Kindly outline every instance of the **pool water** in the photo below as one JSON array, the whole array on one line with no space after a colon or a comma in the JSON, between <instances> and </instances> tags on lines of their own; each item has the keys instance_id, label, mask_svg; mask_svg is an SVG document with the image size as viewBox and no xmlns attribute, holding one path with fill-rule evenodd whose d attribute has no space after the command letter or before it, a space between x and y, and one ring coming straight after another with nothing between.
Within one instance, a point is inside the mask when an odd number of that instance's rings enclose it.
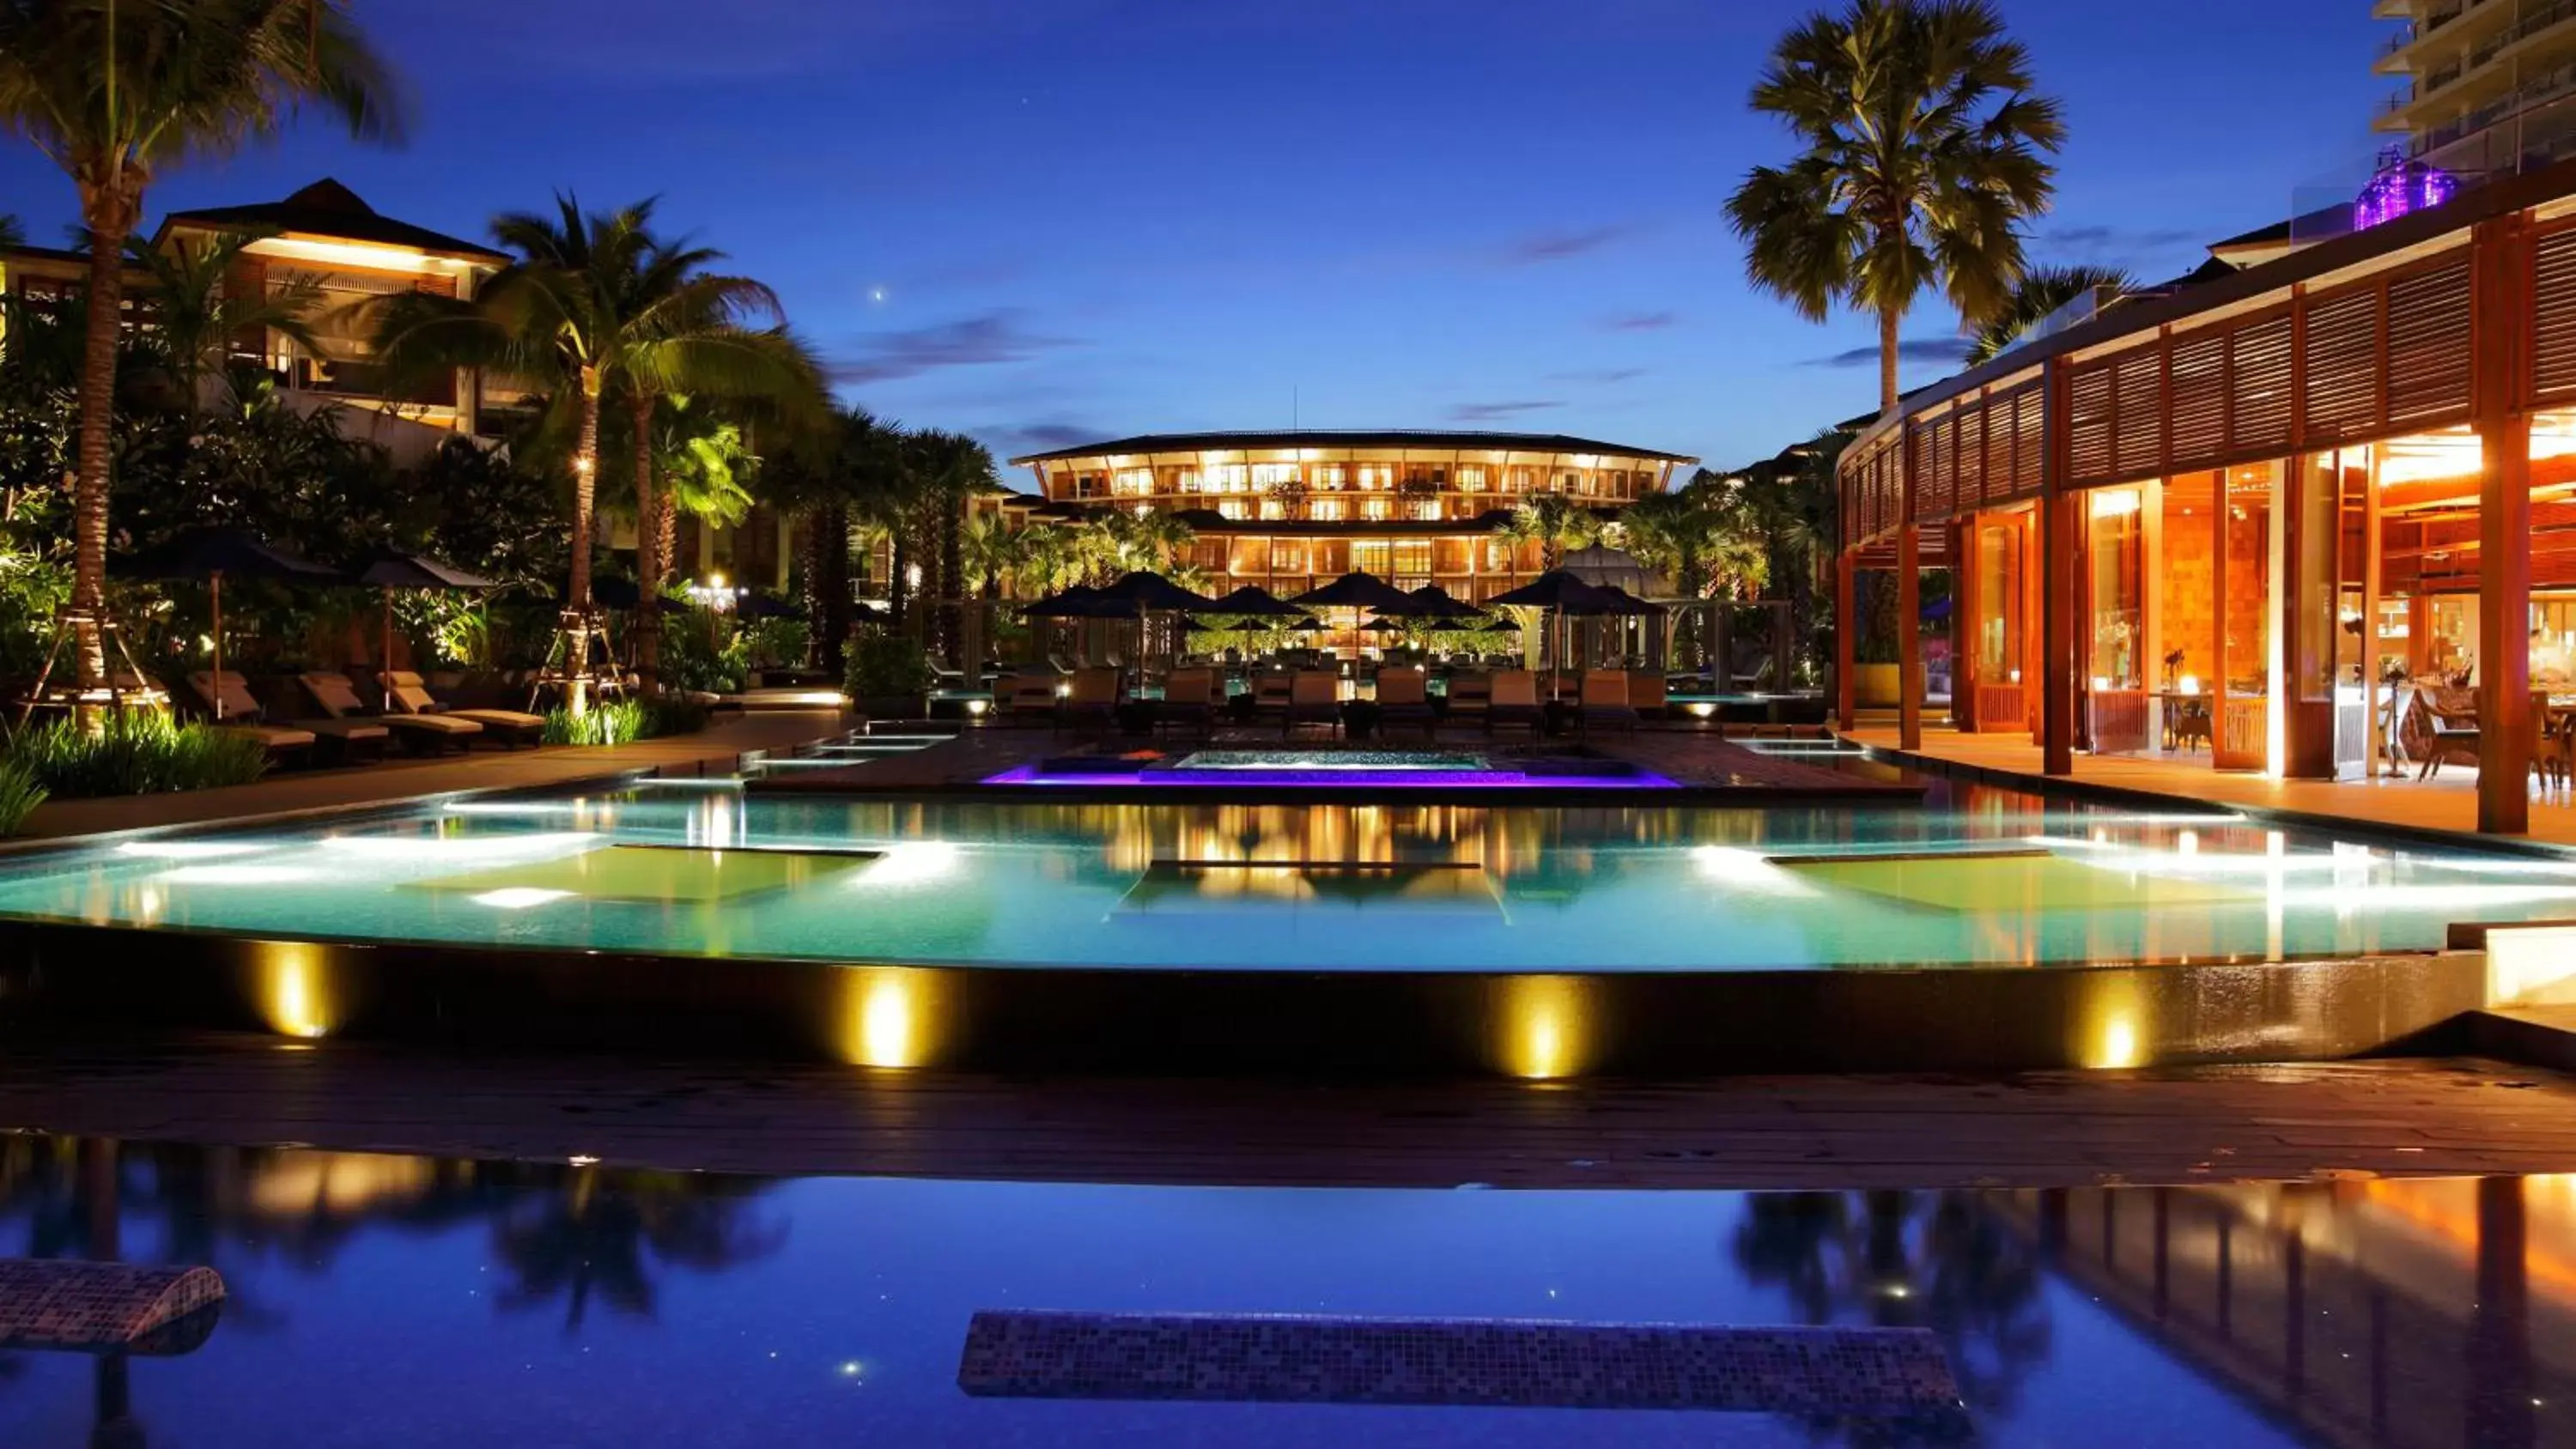
<instances>
[{"instance_id":1,"label":"pool water","mask_svg":"<svg viewBox=\"0 0 2576 1449\"><path fill-rule=\"evenodd\" d=\"M1341 969L1653 971L2280 959L2439 948L2451 923L2576 917L2576 858L2480 853L2278 830L2238 817L2069 807L1984 787L1948 786L1926 808L1682 808L1612 802L1576 808L1385 804L1109 804L748 795L726 781L653 783L608 792L449 800L378 816L101 843L0 861L0 916L284 935L921 964Z\"/></svg>"},{"instance_id":2,"label":"pool water","mask_svg":"<svg viewBox=\"0 0 2576 1449\"><path fill-rule=\"evenodd\" d=\"M231 1295L202 1348L164 1359L0 1351L0 1441L19 1449L147 1442L207 1449L475 1444L758 1446L852 1445L1607 1446L1886 1444L1870 1425L1747 1413L970 1398L955 1383L968 1318L991 1308L1928 1327L1943 1346L1980 1445L2565 1444L2576 1425L2576 1193L2564 1177L2040 1191L1616 1192L1184 1187L867 1178L782 1180L267 1149L178 1148L0 1138L0 1254L212 1264Z\"/></svg>"}]
</instances>

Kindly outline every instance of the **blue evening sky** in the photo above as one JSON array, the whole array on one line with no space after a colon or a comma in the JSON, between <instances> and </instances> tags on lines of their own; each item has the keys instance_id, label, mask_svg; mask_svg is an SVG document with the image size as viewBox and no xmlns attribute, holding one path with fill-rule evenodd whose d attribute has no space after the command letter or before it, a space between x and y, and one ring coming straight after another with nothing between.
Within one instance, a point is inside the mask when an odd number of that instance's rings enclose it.
<instances>
[{"instance_id":1,"label":"blue evening sky","mask_svg":"<svg viewBox=\"0 0 2576 1449\"><path fill-rule=\"evenodd\" d=\"M1130 433L1205 428L1421 426L1565 431L1744 463L1875 402L1865 319L1814 326L1746 286L1721 203L1747 166L1786 155L1784 134L1743 105L1767 45L1809 5L1773 0L846 0L354 0L416 93L416 133L404 151L371 151L309 124L275 147L174 173L151 194L152 210L268 199L328 173L401 218L475 237L495 210L542 205L559 186L598 206L659 194L665 218L777 287L796 327L833 361L845 395L899 421L974 431L1002 454ZM2388 27L2360 0L2255 0L2192 16L2077 0L2003 0L2072 127L2055 212L2037 227L2037 258L2115 262L2157 279L2198 264L2202 242L2278 219L2366 176L2373 100L2395 85L2367 68ZM69 183L17 146L0 151L0 201L47 241L74 212ZM1935 344L1956 335L1956 318L1927 298L1908 336ZM1947 369L1929 357L1908 367L1909 385Z\"/></svg>"}]
</instances>

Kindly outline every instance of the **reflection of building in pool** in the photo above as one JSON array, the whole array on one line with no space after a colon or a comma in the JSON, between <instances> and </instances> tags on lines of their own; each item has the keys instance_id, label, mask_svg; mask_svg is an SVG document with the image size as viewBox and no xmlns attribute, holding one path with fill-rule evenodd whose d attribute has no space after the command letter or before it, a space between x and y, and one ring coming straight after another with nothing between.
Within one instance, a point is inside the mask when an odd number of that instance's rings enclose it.
<instances>
[{"instance_id":1,"label":"reflection of building in pool","mask_svg":"<svg viewBox=\"0 0 2576 1449\"><path fill-rule=\"evenodd\" d=\"M2353 778L2427 760L2440 722L2466 730L2437 743L2479 765L2481 828L2523 830L2531 759L2554 693L2576 700L2576 296L2576 162L2162 295L2132 299L1909 396L1860 435L1839 462L1845 570L1893 569L1903 595L1923 568L1952 567L1962 659L1950 709L1964 730L2031 733L2052 773L2069 773L2073 751L2164 754L2297 779ZM1904 737L1919 739L1925 689L1919 611L1902 603Z\"/></svg>"},{"instance_id":2,"label":"reflection of building in pool","mask_svg":"<svg viewBox=\"0 0 2576 1449\"><path fill-rule=\"evenodd\" d=\"M2023 1192L2000 1200L2058 1273L2218 1383L2328 1444L2360 1446L2521 1445L2564 1441L2576 1401L2576 1338L2576 1189L2567 1178L2376 1181L2346 1184Z\"/></svg>"}]
</instances>

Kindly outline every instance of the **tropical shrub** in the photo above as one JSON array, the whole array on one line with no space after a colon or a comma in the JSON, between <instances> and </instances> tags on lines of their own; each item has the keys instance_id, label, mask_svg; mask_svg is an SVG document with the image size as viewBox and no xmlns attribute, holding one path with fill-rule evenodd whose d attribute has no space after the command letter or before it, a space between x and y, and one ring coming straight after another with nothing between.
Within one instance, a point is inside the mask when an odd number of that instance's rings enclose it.
<instances>
[{"instance_id":1,"label":"tropical shrub","mask_svg":"<svg viewBox=\"0 0 2576 1449\"><path fill-rule=\"evenodd\" d=\"M555 745L615 746L642 740L696 732L705 727L709 715L705 707L676 700L620 700L596 705L578 717L561 708L548 712L542 735L543 743Z\"/></svg>"},{"instance_id":2,"label":"tropical shrub","mask_svg":"<svg viewBox=\"0 0 2576 1449\"><path fill-rule=\"evenodd\" d=\"M856 632L850 642L844 691L854 699L922 694L930 688L936 676L924 648L909 636L873 626Z\"/></svg>"},{"instance_id":3,"label":"tropical shrub","mask_svg":"<svg viewBox=\"0 0 2576 1449\"><path fill-rule=\"evenodd\" d=\"M110 714L101 733L87 736L70 721L60 721L19 735L8 752L8 764L25 770L35 785L56 798L86 798L186 791L249 783L266 772L267 750L257 737L196 723L180 724L159 711L124 711Z\"/></svg>"},{"instance_id":4,"label":"tropical shrub","mask_svg":"<svg viewBox=\"0 0 2576 1449\"><path fill-rule=\"evenodd\" d=\"M16 835L22 830L27 819L48 797L48 792L25 762L12 758L0 758L0 837Z\"/></svg>"}]
</instances>

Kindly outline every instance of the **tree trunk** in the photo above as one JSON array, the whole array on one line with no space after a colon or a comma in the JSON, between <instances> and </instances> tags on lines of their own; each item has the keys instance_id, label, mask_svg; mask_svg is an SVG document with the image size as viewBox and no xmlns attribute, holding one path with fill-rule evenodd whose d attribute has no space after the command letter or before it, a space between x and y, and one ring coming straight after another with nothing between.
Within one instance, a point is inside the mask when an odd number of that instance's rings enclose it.
<instances>
[{"instance_id":1,"label":"tree trunk","mask_svg":"<svg viewBox=\"0 0 2576 1449\"><path fill-rule=\"evenodd\" d=\"M941 510L938 533L940 582L938 597L943 603L938 619L939 653L954 667L967 670L971 662L962 658L962 608L967 593L963 581L962 526L963 499L944 498L936 505Z\"/></svg>"},{"instance_id":2,"label":"tree trunk","mask_svg":"<svg viewBox=\"0 0 2576 1449\"><path fill-rule=\"evenodd\" d=\"M809 626L808 640L802 667L812 672L824 669L826 621L825 592L823 573L825 507L815 506L807 510L804 517L800 567L801 599Z\"/></svg>"},{"instance_id":3,"label":"tree trunk","mask_svg":"<svg viewBox=\"0 0 2576 1449\"><path fill-rule=\"evenodd\" d=\"M837 681L845 669L845 650L853 613L848 518L845 506L834 504L821 510L816 524L822 580L820 612L808 613L820 642L822 666L830 679Z\"/></svg>"},{"instance_id":4,"label":"tree trunk","mask_svg":"<svg viewBox=\"0 0 2576 1449\"><path fill-rule=\"evenodd\" d=\"M907 621L907 578L909 521L899 519L889 531L889 577L887 583L889 622L894 627L901 628Z\"/></svg>"},{"instance_id":5,"label":"tree trunk","mask_svg":"<svg viewBox=\"0 0 2576 1449\"><path fill-rule=\"evenodd\" d=\"M572 523L570 573L565 610L567 624L565 631L566 709L576 717L585 714L589 706L592 593L592 540L601 399L599 379L595 369L585 368L580 378L581 404L574 468L574 515Z\"/></svg>"},{"instance_id":6,"label":"tree trunk","mask_svg":"<svg viewBox=\"0 0 2576 1449\"><path fill-rule=\"evenodd\" d=\"M648 697L658 694L658 659L661 625L658 602L663 572L656 507L651 428L654 405L653 396L637 387L630 392L636 492L638 608L631 628L639 693Z\"/></svg>"},{"instance_id":7,"label":"tree trunk","mask_svg":"<svg viewBox=\"0 0 2576 1449\"><path fill-rule=\"evenodd\" d=\"M1892 308L1881 310L1879 315L1880 337L1880 387L1882 413L1894 407L1898 400L1898 368L1900 344L1899 333L1902 313Z\"/></svg>"},{"instance_id":8,"label":"tree trunk","mask_svg":"<svg viewBox=\"0 0 2576 1449\"><path fill-rule=\"evenodd\" d=\"M89 701L102 694L109 682L105 645L105 575L110 506L111 467L125 244L139 214L139 189L121 171L103 184L83 182L83 216L91 235L74 501L76 545L72 608L75 618L76 682L83 702L76 713L80 729L93 734L104 732L105 714Z\"/></svg>"}]
</instances>

